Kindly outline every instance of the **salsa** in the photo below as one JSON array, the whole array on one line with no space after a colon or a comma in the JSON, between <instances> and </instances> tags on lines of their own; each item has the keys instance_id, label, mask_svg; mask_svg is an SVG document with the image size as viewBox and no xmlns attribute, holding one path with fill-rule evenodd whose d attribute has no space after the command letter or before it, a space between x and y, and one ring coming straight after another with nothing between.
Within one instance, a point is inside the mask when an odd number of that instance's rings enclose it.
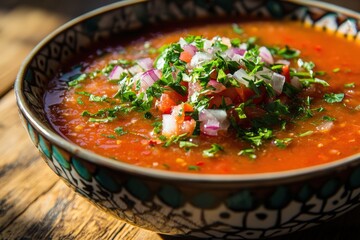
<instances>
[{"instance_id":1,"label":"salsa","mask_svg":"<svg viewBox=\"0 0 360 240\"><path fill-rule=\"evenodd\" d=\"M136 37L126 44L104 48L86 56L69 70L62 71L51 83L45 97L46 109L50 121L56 130L65 138L84 148L112 159L144 167L173 171L197 173L236 174L274 172L308 167L337 160L360 152L360 93L358 83L360 68L357 58L360 54L360 47L354 42L308 27L296 22L252 21L251 22L225 23L179 28L171 31L161 32Z\"/></svg>"}]
</instances>

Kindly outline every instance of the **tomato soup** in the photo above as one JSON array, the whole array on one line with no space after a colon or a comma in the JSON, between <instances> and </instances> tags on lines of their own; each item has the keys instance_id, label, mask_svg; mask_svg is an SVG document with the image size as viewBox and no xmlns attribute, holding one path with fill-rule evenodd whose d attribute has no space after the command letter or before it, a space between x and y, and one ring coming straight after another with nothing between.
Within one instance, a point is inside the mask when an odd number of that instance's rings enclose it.
<instances>
[{"instance_id":1,"label":"tomato soup","mask_svg":"<svg viewBox=\"0 0 360 240\"><path fill-rule=\"evenodd\" d=\"M45 99L49 121L64 138L86 149L114 160L148 168L191 173L240 174L274 172L302 168L335 161L360 152L360 67L357 58L360 54L360 48L356 43L322 31L307 27L295 22L255 21L253 22L223 23L189 27L178 27L174 30L158 31L142 36L134 36L126 43L100 49L86 56L69 70L63 70L50 84Z\"/></svg>"}]
</instances>

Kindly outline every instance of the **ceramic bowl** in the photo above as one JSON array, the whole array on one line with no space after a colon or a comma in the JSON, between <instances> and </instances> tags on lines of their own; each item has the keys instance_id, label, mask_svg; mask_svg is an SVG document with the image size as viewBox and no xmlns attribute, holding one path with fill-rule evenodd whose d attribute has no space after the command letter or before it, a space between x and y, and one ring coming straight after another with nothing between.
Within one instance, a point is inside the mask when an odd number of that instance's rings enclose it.
<instances>
[{"instance_id":1,"label":"ceramic bowl","mask_svg":"<svg viewBox=\"0 0 360 240\"><path fill-rule=\"evenodd\" d=\"M310 1L290 0L286 1L256 0L188 0L175 1L157 0L153 1L141 0L119 2L84 15L66 24L51 34L38 45L27 58L22 66L17 78L15 88L18 106L25 126L33 142L50 168L76 191L102 209L131 224L164 234L193 236L202 238L235 239L256 239L287 234L319 224L334 218L360 204L360 163L358 155L320 166L286 172L248 175L200 175L171 172L141 168L102 157L65 140L56 133L47 120L43 101L44 91L49 81L61 66L65 64L76 55L82 54L88 48L130 30L135 31L171 21L191 20L231 16L237 19L256 18L274 18L300 21L309 26L333 32L352 41L360 41L360 14L331 5Z\"/></svg>"}]
</instances>

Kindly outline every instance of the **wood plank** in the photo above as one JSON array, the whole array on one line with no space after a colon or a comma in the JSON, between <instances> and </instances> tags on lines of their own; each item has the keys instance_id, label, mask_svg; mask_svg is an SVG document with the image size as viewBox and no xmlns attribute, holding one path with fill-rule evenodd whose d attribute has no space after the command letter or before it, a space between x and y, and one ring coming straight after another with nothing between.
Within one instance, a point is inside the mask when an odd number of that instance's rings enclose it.
<instances>
[{"instance_id":1,"label":"wood plank","mask_svg":"<svg viewBox=\"0 0 360 240\"><path fill-rule=\"evenodd\" d=\"M41 239L46 238L57 239L62 238L95 239L144 239L157 240L162 239L156 234L127 224L118 220L94 206L85 199L77 195L54 174L41 158L20 122L15 102L13 90L2 98L0 102L0 150L1 154L0 161L0 239L15 239L25 237L32 239Z\"/></svg>"},{"instance_id":2,"label":"wood plank","mask_svg":"<svg viewBox=\"0 0 360 240\"><path fill-rule=\"evenodd\" d=\"M0 207L1 211L0 218L0 230L8 225L25 209L41 195L48 191L48 190L59 179L53 174L48 173L46 164L41 160L37 151L31 142L20 122L15 102L13 91L0 100L0 150L1 154L0 159L0 184L1 188L0 195Z\"/></svg>"},{"instance_id":3,"label":"wood plank","mask_svg":"<svg viewBox=\"0 0 360 240\"><path fill-rule=\"evenodd\" d=\"M22 62L36 44L49 33L55 29L67 20L67 18L57 14L48 12L47 11L30 7L25 7L21 6L9 12L0 12L0 50L1 54L0 63L0 80L0 96L1 96L10 89L16 77L16 75Z\"/></svg>"},{"instance_id":4,"label":"wood plank","mask_svg":"<svg viewBox=\"0 0 360 240\"><path fill-rule=\"evenodd\" d=\"M121 239L128 240L133 239L138 240L142 239L157 240L161 239L156 233L150 232L127 224L98 209L81 197L77 195L67 186L62 181L58 181L50 191L41 196L28 207L5 229L0 234L0 239L16 239L25 237L31 239Z\"/></svg>"}]
</instances>

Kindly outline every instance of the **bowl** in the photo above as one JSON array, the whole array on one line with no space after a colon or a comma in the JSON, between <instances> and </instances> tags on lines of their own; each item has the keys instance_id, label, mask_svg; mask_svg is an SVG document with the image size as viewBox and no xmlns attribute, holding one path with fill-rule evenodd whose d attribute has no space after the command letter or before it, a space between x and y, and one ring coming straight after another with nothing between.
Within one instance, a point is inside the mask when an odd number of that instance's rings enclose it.
<instances>
[{"instance_id":1,"label":"bowl","mask_svg":"<svg viewBox=\"0 0 360 240\"><path fill-rule=\"evenodd\" d=\"M155 24L163 24L170 21L181 21L232 16L239 19L254 18L274 18L300 21L309 26L331 31L352 41L360 41L360 14L333 5L312 1L290 0L285 1L241 0L205 0L165 1L130 0L116 3L99 9L84 15L64 25L44 39L25 60L18 75L15 86L15 91L20 114L25 127L32 141L49 167L73 189L103 210L131 224L153 231L170 235L220 239L256 239L283 235L314 226L335 218L360 204L360 154L342 160L309 168L273 173L237 175L201 175L170 172L143 168L112 160L93 153L67 141L54 131L47 119L44 107L44 89L60 67L67 64L75 56L83 53L89 48L127 31L140 31Z\"/></svg>"}]
</instances>

